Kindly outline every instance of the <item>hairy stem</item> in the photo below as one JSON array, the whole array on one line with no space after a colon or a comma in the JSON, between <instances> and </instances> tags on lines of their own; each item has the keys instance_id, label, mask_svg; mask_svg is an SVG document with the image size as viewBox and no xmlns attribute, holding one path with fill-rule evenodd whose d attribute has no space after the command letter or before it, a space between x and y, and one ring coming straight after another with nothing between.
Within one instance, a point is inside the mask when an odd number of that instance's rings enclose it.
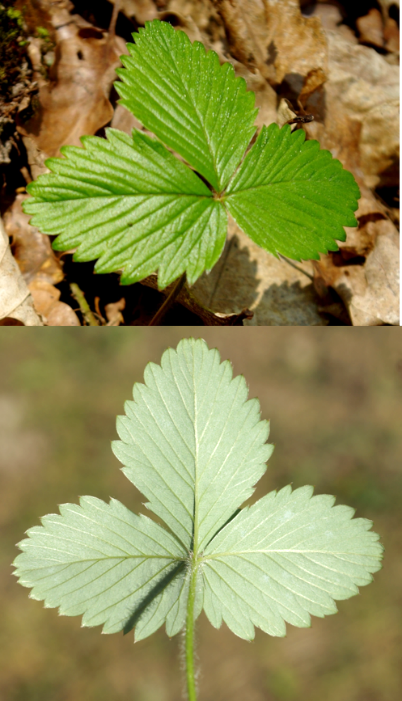
<instances>
[{"instance_id":1,"label":"hairy stem","mask_svg":"<svg viewBox=\"0 0 402 701\"><path fill-rule=\"evenodd\" d=\"M193 555L191 562L191 575L187 607L186 629L185 642L186 670L188 701L196 701L196 688L195 679L194 656L194 629L195 625L194 618L194 607L196 591L197 565L196 560Z\"/></svg>"}]
</instances>

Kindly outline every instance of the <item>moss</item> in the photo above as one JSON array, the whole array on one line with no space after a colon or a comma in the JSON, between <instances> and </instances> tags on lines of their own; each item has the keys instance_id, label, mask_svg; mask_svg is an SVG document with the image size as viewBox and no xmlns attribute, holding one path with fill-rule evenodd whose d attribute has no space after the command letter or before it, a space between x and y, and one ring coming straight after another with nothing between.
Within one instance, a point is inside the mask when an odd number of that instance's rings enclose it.
<instances>
[{"instance_id":1,"label":"moss","mask_svg":"<svg viewBox=\"0 0 402 701\"><path fill-rule=\"evenodd\" d=\"M26 59L26 51L27 37L24 28L24 23L21 11L11 7L6 7L0 3L0 92L4 101L7 102L12 96L12 88L14 84L18 82L21 74L21 67Z\"/></svg>"}]
</instances>

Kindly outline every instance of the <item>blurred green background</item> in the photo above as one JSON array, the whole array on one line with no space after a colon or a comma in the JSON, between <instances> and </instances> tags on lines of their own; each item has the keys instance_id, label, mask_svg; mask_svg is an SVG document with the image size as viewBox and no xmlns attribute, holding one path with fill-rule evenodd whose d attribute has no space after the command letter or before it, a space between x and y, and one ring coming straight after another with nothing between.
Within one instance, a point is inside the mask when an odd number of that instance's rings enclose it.
<instances>
[{"instance_id":1,"label":"blurred green background","mask_svg":"<svg viewBox=\"0 0 402 701\"><path fill-rule=\"evenodd\" d=\"M252 644L237 638L224 627L215 631L202 614L198 624L197 645L200 664L199 701L395 701L401 697L402 579L401 541L402 453L402 337L398 329L300 328L121 328L108 332L103 329L0 329L0 524L2 531L0 554L1 625L0 630L0 698L5 701L179 701L184 685L180 664L181 636L169 640L163 630L133 646L133 634L100 635L100 628L80 628L80 618L59 617L56 609L44 609L42 602L33 601L12 575L10 564L18 552L15 546L28 527L39 524L39 516L56 511L58 503L77 502L78 495L91 494L106 500L112 495L134 510L141 509L142 498L121 472L109 444L116 437L115 418L131 395L133 381L141 381L145 365L150 360L158 362L164 349L184 336L201 336L233 363L235 372L245 374L252 395L260 398L263 418L271 418L271 439L276 447L254 497L291 482L296 487L310 482L318 493L336 494L338 501L356 507L357 515L372 519L386 549L383 569L375 575L374 582L349 601L339 602L339 614L323 619L313 618L312 629L288 628L287 638L272 638L258 631Z\"/></svg>"}]
</instances>

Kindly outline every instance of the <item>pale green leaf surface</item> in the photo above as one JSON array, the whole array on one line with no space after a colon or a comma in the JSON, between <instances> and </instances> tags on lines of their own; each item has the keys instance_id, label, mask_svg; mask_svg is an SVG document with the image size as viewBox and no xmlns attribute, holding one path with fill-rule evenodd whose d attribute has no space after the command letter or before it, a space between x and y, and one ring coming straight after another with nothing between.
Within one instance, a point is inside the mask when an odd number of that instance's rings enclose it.
<instances>
[{"instance_id":1,"label":"pale green leaf surface","mask_svg":"<svg viewBox=\"0 0 402 701\"><path fill-rule=\"evenodd\" d=\"M258 110L254 109L254 92L247 91L244 79L236 77L232 66L228 62L221 66L217 54L211 50L207 52L200 42L191 43L184 31L175 31L169 23L154 20L134 34L135 44L127 44L131 57L121 56L124 67L116 71L123 82L116 82L115 87L122 99L121 103L130 110L145 127L150 130L163 142L182 156L219 191L223 189L240 161L255 131L254 121Z\"/></svg>"},{"instance_id":2,"label":"pale green leaf surface","mask_svg":"<svg viewBox=\"0 0 402 701\"><path fill-rule=\"evenodd\" d=\"M108 504L96 498L87 496L80 499L80 505L66 504L60 506L60 515L51 514L42 518L42 525L27 530L28 538L18 544L23 552L15 558L16 573L22 585L32 588L31 598L44 600L46 607L58 607L62 615L83 615L83 626L103 625L103 633L112 633L131 627L130 620L136 624L136 640L145 637L167 620L167 627L177 632L184 624L183 603L187 590L184 562L186 554L179 542L167 531L144 515L135 515L115 499Z\"/></svg>"},{"instance_id":3,"label":"pale green leaf surface","mask_svg":"<svg viewBox=\"0 0 402 701\"><path fill-rule=\"evenodd\" d=\"M305 133L301 130L292 132L288 124L281 129L274 123L268 127L263 127L257 139L228 186L224 202L227 209L244 232L261 247L274 254L280 253L293 259L319 259L319 252L324 253L338 249L336 240L344 241L346 237L343 226L356 226L356 220L353 213L356 209L360 191L351 173L343 168L341 163L332 157L329 151L320 150L317 140L305 141Z\"/></svg>"},{"instance_id":4,"label":"pale green leaf surface","mask_svg":"<svg viewBox=\"0 0 402 701\"><path fill-rule=\"evenodd\" d=\"M272 451L272 446L266 444L269 431L269 423L260 419L260 406L256 399L248 400L245 379L240 375L233 379L231 366L228 361L221 363L218 350L209 350L204 340L184 340L179 343L177 350L169 349L162 355L161 366L151 363L147 366L144 376L145 384L135 384L133 392L134 401L125 403L126 416L118 418L117 427L121 440L113 443L113 452L125 466L124 473L149 500L148 507L163 520L178 537L186 548L190 548L195 533L197 538L198 549L202 549L245 499L253 493L253 487L265 471L265 463Z\"/></svg>"},{"instance_id":5,"label":"pale green leaf surface","mask_svg":"<svg viewBox=\"0 0 402 701\"><path fill-rule=\"evenodd\" d=\"M99 259L96 265L97 272L123 271L121 280L123 284L134 283L159 270L158 283L162 289L185 271L191 285L205 269L210 270L218 259L225 241L227 226L227 216L221 203L213 199L211 191L191 170L176 158L159 142L136 130L129 136L120 131L108 129L107 140L96 137L83 137L84 148L64 147L62 151L65 158L49 159L46 163L52 172L41 176L27 187L32 197L24 203L24 211L33 215L31 223L47 234L60 234L53 245L58 251L79 247L73 258L79 261Z\"/></svg>"},{"instance_id":6,"label":"pale green leaf surface","mask_svg":"<svg viewBox=\"0 0 402 701\"><path fill-rule=\"evenodd\" d=\"M165 623L168 635L177 634L185 625L191 580L196 579L194 618L204 609L211 623L218 628L224 620L231 630L242 638L253 639L255 625L272 635L285 635L285 622L301 627L310 625L310 615L322 616L336 612L335 600L347 599L371 581L371 574L379 569L383 550L375 533L370 532L371 521L352 518L354 511L347 506L333 506L333 496L312 496L312 487L270 493L251 506L236 512L241 503L253 493L255 484L264 472L273 447L267 444L269 423L260 419L259 401L247 399L247 388L243 376L232 377L232 367L202 340L186 339L164 353L160 365L150 363L145 370L144 384L134 384L133 401L126 403L126 416L118 418L119 439L112 449L125 466L123 471L148 499L148 507L164 521L169 530L143 515L135 515L114 498L108 504L94 497L81 497L80 505L68 504L60 506L60 515L45 515L40 526L29 529L14 564L21 584L32 589L31 596L67 615L82 615L84 626L103 625L103 633L134 630L136 641L146 637ZM196 578L190 576L193 566L197 567Z\"/></svg>"},{"instance_id":7,"label":"pale green leaf surface","mask_svg":"<svg viewBox=\"0 0 402 701\"><path fill-rule=\"evenodd\" d=\"M284 636L286 632L285 621L299 627L310 626L310 614L321 617L337 612L334 600L346 599L358 593L358 587L372 582L372 574L381 568L382 547L378 541L378 535L369 531L372 522L362 518L352 519L354 510L346 506L333 506L335 498L327 495L312 496L313 488L306 486L293 491L289 485L278 492L271 492L249 508L245 508L219 532L206 548L203 555L204 597L204 609L213 626L219 627L223 619L235 634L247 639L254 638L254 624L271 635Z\"/></svg>"}]
</instances>

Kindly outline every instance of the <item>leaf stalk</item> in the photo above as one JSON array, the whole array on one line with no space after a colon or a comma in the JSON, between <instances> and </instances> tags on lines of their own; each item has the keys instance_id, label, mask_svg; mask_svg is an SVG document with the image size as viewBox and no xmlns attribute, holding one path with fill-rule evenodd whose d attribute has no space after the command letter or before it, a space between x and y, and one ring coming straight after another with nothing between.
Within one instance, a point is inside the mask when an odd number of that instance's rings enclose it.
<instances>
[{"instance_id":1,"label":"leaf stalk","mask_svg":"<svg viewBox=\"0 0 402 701\"><path fill-rule=\"evenodd\" d=\"M196 592L196 584L198 563L194 553L191 559L191 571L187 607L185 646L186 668L187 689L188 701L196 701L196 687L195 678L194 655L194 630L195 626L194 615L194 608Z\"/></svg>"}]
</instances>

